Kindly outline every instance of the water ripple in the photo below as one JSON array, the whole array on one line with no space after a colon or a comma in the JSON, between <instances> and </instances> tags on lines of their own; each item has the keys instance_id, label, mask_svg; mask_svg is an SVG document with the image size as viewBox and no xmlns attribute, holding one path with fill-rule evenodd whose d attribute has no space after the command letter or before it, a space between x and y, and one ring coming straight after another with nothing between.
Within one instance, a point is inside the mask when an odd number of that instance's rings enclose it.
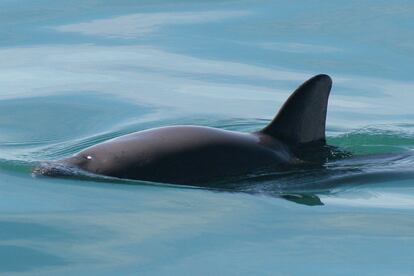
<instances>
[{"instance_id":1,"label":"water ripple","mask_svg":"<svg viewBox=\"0 0 414 276\"><path fill-rule=\"evenodd\" d=\"M362 185L373 185L399 179L414 179L414 135L411 131L410 126L405 124L382 127L367 127L328 137L328 141L339 148L332 148L331 159L321 165L310 165L295 167L281 171L264 170L256 173L220 183L211 184L209 188L233 191L278 195L288 192L318 192L329 193L339 189L344 190ZM181 124L191 124L204 125L238 131L252 131L262 128L269 120L255 119L246 120L230 118L211 118L193 117L192 119L180 118L131 123L117 129L62 142L45 144L45 141L28 143L3 143L0 147L17 150L16 155L1 159L0 170L24 173L29 173L37 161L58 159L75 153L85 148L121 135L160 125ZM119 182L115 179L91 176L99 181L112 182ZM351 156L342 159L343 150L351 152ZM122 183L143 184L139 181L120 181ZM78 176L84 174L79 171Z\"/></svg>"}]
</instances>

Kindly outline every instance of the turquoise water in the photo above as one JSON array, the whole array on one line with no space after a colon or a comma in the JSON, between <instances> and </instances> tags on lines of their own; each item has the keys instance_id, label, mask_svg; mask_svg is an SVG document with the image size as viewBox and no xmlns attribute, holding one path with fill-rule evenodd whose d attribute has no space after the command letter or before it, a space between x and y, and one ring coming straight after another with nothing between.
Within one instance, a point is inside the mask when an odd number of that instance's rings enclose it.
<instances>
[{"instance_id":1,"label":"turquoise water","mask_svg":"<svg viewBox=\"0 0 414 276\"><path fill-rule=\"evenodd\" d=\"M414 273L414 87L412 65L414 61L414 4L409 1L250 1L106 1L36 1L2 0L0 7L0 274L12 274L161 275L409 275ZM175 124L197 124L241 131L253 131L267 124L284 101L300 83L316 73L329 73L334 80L328 112L327 131L329 143L352 153L352 158L329 161L323 168L289 172L275 176L264 175L249 183L230 183L235 189L230 192L143 183L33 177L30 172L37 161L60 158L107 139L146 128ZM319 205L309 206L308 198Z\"/></svg>"}]
</instances>

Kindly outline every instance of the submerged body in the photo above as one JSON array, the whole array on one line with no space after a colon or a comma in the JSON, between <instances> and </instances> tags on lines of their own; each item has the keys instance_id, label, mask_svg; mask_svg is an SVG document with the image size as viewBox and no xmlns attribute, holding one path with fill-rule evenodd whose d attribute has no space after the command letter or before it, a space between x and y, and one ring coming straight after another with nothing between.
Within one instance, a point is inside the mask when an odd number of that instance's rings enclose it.
<instances>
[{"instance_id":1,"label":"submerged body","mask_svg":"<svg viewBox=\"0 0 414 276\"><path fill-rule=\"evenodd\" d=\"M287 101L273 121L262 130L252 133L244 133L199 126L171 126L146 130L119 137L88 148L70 157L50 163L46 166L40 167L36 172L47 175L58 175L66 172L56 168L68 167L75 168L95 174L130 179L182 184L196 185L250 173L263 168L278 169L298 162L296 151L306 145L325 145L325 124L327 103L331 85L331 79L325 75L319 75L310 79L297 89Z\"/></svg>"}]
</instances>

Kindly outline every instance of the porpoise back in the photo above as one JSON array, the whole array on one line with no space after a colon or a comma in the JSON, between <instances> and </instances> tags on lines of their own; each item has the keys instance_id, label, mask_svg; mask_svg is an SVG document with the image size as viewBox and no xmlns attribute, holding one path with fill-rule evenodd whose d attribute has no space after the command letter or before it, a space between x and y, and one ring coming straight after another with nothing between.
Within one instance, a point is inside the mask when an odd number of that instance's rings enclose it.
<instances>
[{"instance_id":1,"label":"porpoise back","mask_svg":"<svg viewBox=\"0 0 414 276\"><path fill-rule=\"evenodd\" d=\"M122 178L181 184L200 185L214 181L223 180L230 177L248 174L266 168L275 170L298 162L297 149L305 145L315 145L320 146L325 144L325 125L328 99L332 83L330 77L326 75L317 75L304 83L290 96L277 115L268 126L261 130L253 133L245 133L200 126L170 126L146 130L119 137L96 145L86 149L70 157L50 163L34 170L38 173L48 175L59 175L63 170L57 170L55 164L59 164L59 168L67 166L96 174Z\"/></svg>"}]
</instances>

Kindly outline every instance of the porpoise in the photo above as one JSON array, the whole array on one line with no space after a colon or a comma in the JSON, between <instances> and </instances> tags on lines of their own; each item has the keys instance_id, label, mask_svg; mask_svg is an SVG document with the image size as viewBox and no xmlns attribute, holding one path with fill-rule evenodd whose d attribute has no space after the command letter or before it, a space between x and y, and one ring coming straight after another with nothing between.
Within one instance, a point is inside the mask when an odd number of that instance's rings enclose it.
<instances>
[{"instance_id":1,"label":"porpoise","mask_svg":"<svg viewBox=\"0 0 414 276\"><path fill-rule=\"evenodd\" d=\"M34 170L35 174L50 175L55 176L65 174L73 169L95 174L119 178L188 185L198 185L253 173L265 169L275 170L304 162L301 158L301 151L311 148L320 148L326 144L325 135L325 126L328 100L333 80L327 75L321 74L313 77L297 88L284 104L274 119L263 129L250 133L232 131L209 127L189 125L167 126L140 131L115 138L87 148L72 156L59 160L47 162Z\"/></svg>"}]
</instances>

